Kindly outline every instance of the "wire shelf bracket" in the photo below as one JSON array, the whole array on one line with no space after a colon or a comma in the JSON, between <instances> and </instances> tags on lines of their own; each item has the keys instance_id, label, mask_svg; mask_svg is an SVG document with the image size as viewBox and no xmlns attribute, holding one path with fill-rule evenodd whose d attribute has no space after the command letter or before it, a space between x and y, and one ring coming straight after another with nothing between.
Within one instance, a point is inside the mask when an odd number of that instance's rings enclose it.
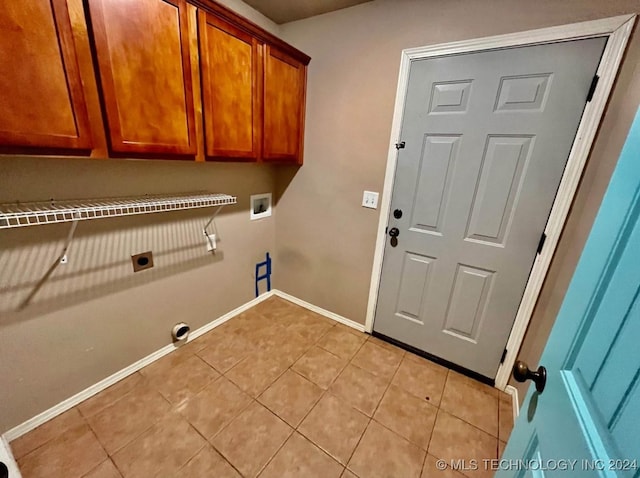
<instances>
[{"instance_id":1,"label":"wire shelf bracket","mask_svg":"<svg viewBox=\"0 0 640 478\"><path fill-rule=\"evenodd\" d=\"M237 198L226 194L203 192L197 192L188 194L172 195L150 195L135 197L95 199L76 201L68 201L20 202L0 204L0 229L4 229L72 222L71 227L61 253L29 296L23 302L22 307L26 306L59 264L67 264L67 254L79 221L97 219L164 212L211 207L216 207L216 211L203 229L207 242L207 251L214 252L217 246L215 233L208 234L207 230L224 205L237 204Z\"/></svg>"},{"instance_id":2,"label":"wire shelf bracket","mask_svg":"<svg viewBox=\"0 0 640 478\"><path fill-rule=\"evenodd\" d=\"M216 240L217 235L214 221L216 217L222 208L220 205L215 211L213 215L205 225L203 229L203 235L205 236L207 243L207 251L214 253L217 248L217 238ZM210 233L206 229L213 223L214 232Z\"/></svg>"}]
</instances>

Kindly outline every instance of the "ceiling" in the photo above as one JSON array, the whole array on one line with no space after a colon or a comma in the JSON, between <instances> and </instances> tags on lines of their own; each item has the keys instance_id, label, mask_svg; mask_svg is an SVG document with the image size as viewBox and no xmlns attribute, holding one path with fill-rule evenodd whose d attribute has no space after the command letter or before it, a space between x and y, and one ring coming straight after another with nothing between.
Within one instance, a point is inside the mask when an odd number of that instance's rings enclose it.
<instances>
[{"instance_id":1,"label":"ceiling","mask_svg":"<svg viewBox=\"0 0 640 478\"><path fill-rule=\"evenodd\" d=\"M276 23L281 24L314 16L345 8L370 1L372 0L243 0L248 4Z\"/></svg>"}]
</instances>

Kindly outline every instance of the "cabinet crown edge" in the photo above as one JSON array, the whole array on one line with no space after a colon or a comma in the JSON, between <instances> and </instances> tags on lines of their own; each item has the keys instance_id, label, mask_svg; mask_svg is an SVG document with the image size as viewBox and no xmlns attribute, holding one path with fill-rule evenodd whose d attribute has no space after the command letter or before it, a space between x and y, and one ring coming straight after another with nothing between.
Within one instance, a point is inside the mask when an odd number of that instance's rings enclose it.
<instances>
[{"instance_id":1,"label":"cabinet crown edge","mask_svg":"<svg viewBox=\"0 0 640 478\"><path fill-rule=\"evenodd\" d=\"M306 66L310 63L311 57L291 45L275 35L237 13L231 9L212 0L187 0L187 2L197 7L209 12L246 31L264 43L270 44L292 57Z\"/></svg>"}]
</instances>

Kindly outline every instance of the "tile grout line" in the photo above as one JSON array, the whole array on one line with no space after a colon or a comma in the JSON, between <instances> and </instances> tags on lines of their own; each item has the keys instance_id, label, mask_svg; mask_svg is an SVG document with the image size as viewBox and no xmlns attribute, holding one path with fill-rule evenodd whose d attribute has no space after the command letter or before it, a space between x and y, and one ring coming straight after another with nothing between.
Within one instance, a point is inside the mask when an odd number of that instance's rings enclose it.
<instances>
[{"instance_id":1,"label":"tile grout line","mask_svg":"<svg viewBox=\"0 0 640 478\"><path fill-rule=\"evenodd\" d=\"M436 416L434 420L434 425L431 431L426 449L421 447L420 445L405 437L372 417L370 421L375 421L375 423L409 443L413 445L425 453L421 467L421 474L424 470L427 458L429 455L429 448L435 427L436 422L440 411L447 413L445 410L441 410L440 405L436 406L430 403L425 401L427 404L436 408ZM404 351L403 359L398 366L387 388L383 394L381 399L374 413L377 413L380 405L389 388L393 385L393 381L399 369L401 364L405 357L410 352ZM450 370L451 369L447 369L447 376L441 392L441 400L444 393L444 391Z\"/></svg>"},{"instance_id":2,"label":"tile grout line","mask_svg":"<svg viewBox=\"0 0 640 478\"><path fill-rule=\"evenodd\" d=\"M275 457L285 445L293 435L296 431L295 429L265 406L257 402L266 409L279 420L286 424L291 430L289 434L283 442L274 453L261 468L257 471L256 477L259 477L261 473L265 470Z\"/></svg>"},{"instance_id":3,"label":"tile grout line","mask_svg":"<svg viewBox=\"0 0 640 478\"><path fill-rule=\"evenodd\" d=\"M498 431L496 436L461 417L457 415L453 412L445 409L442 409L443 412L448 414L470 426L497 440L500 441L499 436L498 438L499 432L499 421L498 424ZM444 395L444 389L446 388L447 382L445 380L445 387L443 390L443 397ZM452 370L448 368L448 372L456 372ZM499 408L499 402L500 398L497 396L498 404ZM449 373L447 375L447 381L448 377ZM441 409L440 405L438 408Z\"/></svg>"},{"instance_id":4,"label":"tile grout line","mask_svg":"<svg viewBox=\"0 0 640 478\"><path fill-rule=\"evenodd\" d=\"M351 471L348 467L363 438L370 426L378 409L381 402L388 390L400 367L400 365L404 359L406 352L402 351L401 359L398 364L386 387L384 392L381 395L375 408L372 413L368 423L360 437L356 445L350 455L347 461L347 465L345 465L345 469L349 469ZM365 343L369 341L368 337L367 340L364 342L359 350L363 347ZM353 359L357 354L356 352L352 358L350 362L351 364ZM376 344L372 342L373 345L377 345ZM354 363L353 365L357 367ZM378 346L382 348L384 347Z\"/></svg>"},{"instance_id":5,"label":"tile grout line","mask_svg":"<svg viewBox=\"0 0 640 478\"><path fill-rule=\"evenodd\" d=\"M447 410L442 409L443 412L446 413L468 425L492 438L498 440L496 441L501 441L497 436L493 435L485 430L484 430L473 424L462 418Z\"/></svg>"},{"instance_id":6,"label":"tile grout line","mask_svg":"<svg viewBox=\"0 0 640 478\"><path fill-rule=\"evenodd\" d=\"M225 430L241 415L255 402L258 403L254 398L249 395L251 399L246 406L241 409L234 417L209 439L205 438L206 442L210 446L235 470L236 470L241 477L245 477L240 471L230 460L227 456L212 443L213 439L219 435Z\"/></svg>"},{"instance_id":7,"label":"tile grout line","mask_svg":"<svg viewBox=\"0 0 640 478\"><path fill-rule=\"evenodd\" d=\"M139 438L157 424L164 419L171 410L173 406L170 401L165 398L162 394L153 388L149 387L154 392L163 400L169 405L168 411L159 418L153 421L149 426L145 428L139 433L134 436L128 441L120 446L111 453L110 453L105 449L110 459L116 454L132 443ZM96 436L98 438L97 433L90 423L88 424ZM98 437L99 443L104 447L104 445Z\"/></svg>"},{"instance_id":8,"label":"tile grout line","mask_svg":"<svg viewBox=\"0 0 640 478\"><path fill-rule=\"evenodd\" d=\"M321 447L310 439L303 433L297 430L304 422L324 396L328 394L341 400L343 400L333 394L329 390L335 381L347 367L351 364L353 359L368 340L366 338L360 345L356 351L347 362L345 366L336 376L332 382L326 390L322 390L322 394L319 398L300 421L295 430L306 439L308 440L315 446L331 457L335 461L345 468L342 471L347 470L347 465L349 462L353 453L359 444L360 439L348 459L346 460L347 464L344 465L337 460ZM362 437L371 420L372 419L348 403L344 403L349 407L364 415L369 420L360 438ZM299 374L305 381L309 379ZM295 370L291 369L294 373L298 373Z\"/></svg>"},{"instance_id":9,"label":"tile grout line","mask_svg":"<svg viewBox=\"0 0 640 478\"><path fill-rule=\"evenodd\" d=\"M78 410L78 412L85 422L85 424L93 436L96 441L102 449L109 462L110 460L120 475L122 476L122 472L116 465L112 458L107 451L103 444L99 439L97 435L91 426ZM98 464L94 469L98 467L102 463L107 460L103 460L103 461ZM93 471L93 469L88 471L84 476Z\"/></svg>"},{"instance_id":10,"label":"tile grout line","mask_svg":"<svg viewBox=\"0 0 640 478\"><path fill-rule=\"evenodd\" d=\"M442 458L432 453L431 453L427 450L425 458L425 462L423 465L423 470L421 471L424 471L424 467L426 464L426 458L430 455L439 460L442 460ZM447 413L449 413L444 410L441 410L438 406L438 409L436 417L436 423L440 412ZM435 428L435 421L434 423L434 430ZM463 474L464 477L468 476ZM433 432L432 430L432 434L433 436ZM446 468L449 469L449 467Z\"/></svg>"},{"instance_id":11,"label":"tile grout line","mask_svg":"<svg viewBox=\"0 0 640 478\"><path fill-rule=\"evenodd\" d=\"M213 438L221 433L235 421L251 404L255 403L264 408L275 417L287 425L292 431L287 437L276 451L258 471L256 476L259 476L270 463L277 454L284 446L295 432L297 431L297 427L292 427L269 408L257 399L276 382L289 370L296 373L292 368L294 364L312 348L316 345L317 341L311 344L292 364L285 368L283 372L276 377L266 388L255 397L250 396L251 400L248 405L243 408L237 415L211 438L213 441ZM221 451L217 449L214 444L209 442L214 449L228 462L230 462ZM245 393L247 393L228 377L223 374L223 376ZM229 371L233 369L238 364L249 358L248 356L242 360L228 370ZM270 321L273 320L260 314L258 314ZM297 374L306 380L308 379L299 374ZM334 325L327 330L327 331L334 327ZM235 467L233 468L240 472ZM242 473L239 474L243 477Z\"/></svg>"},{"instance_id":12,"label":"tile grout line","mask_svg":"<svg viewBox=\"0 0 640 478\"><path fill-rule=\"evenodd\" d=\"M223 455L221 451L217 449L209 439L207 439L187 417L185 417L178 411L181 416L189 425L192 428L203 438L205 443L203 445L178 471L179 471L183 468L199 454L205 447L210 446L213 450L220 455L221 458L235 470L237 471L240 476L243 476L237 468ZM240 410L237 416L244 412L253 401L249 401L248 405ZM232 420L220 430L213 436L210 438L212 439L216 436L234 420ZM215 381L223 377L222 375Z\"/></svg>"},{"instance_id":13,"label":"tile grout line","mask_svg":"<svg viewBox=\"0 0 640 478\"><path fill-rule=\"evenodd\" d=\"M188 425L205 440L204 444L199 448L197 450L186 462L182 464L178 470L177 469L178 472L188 465L208 444L208 442L196 428L191 425L191 423L186 420Z\"/></svg>"},{"instance_id":14,"label":"tile grout line","mask_svg":"<svg viewBox=\"0 0 640 478\"><path fill-rule=\"evenodd\" d=\"M342 466L342 464L336 460L310 440L305 435L298 431L299 426L303 423L306 418L320 401L328 391L328 388L325 390L317 384L306 377L305 377L292 368L306 353L314 347L323 348L317 345L320 340L329 333L329 331L335 327L335 323L322 335L314 342L279 376L264 390L256 397L255 401L266 409L278 419L287 425L294 431L286 438L282 444L274 454L258 472L257 477L261 474L294 434L296 433L300 434L303 438L311 443L322 452L324 453L337 463ZM267 406L258 401L258 398L276 382L289 370L302 378L318 387L322 390L322 393L318 399L300 421L296 427L293 427L279 416ZM332 355L337 356L329 351L325 351ZM338 377L344 368L335 376Z\"/></svg>"},{"instance_id":15,"label":"tile grout line","mask_svg":"<svg viewBox=\"0 0 640 478\"><path fill-rule=\"evenodd\" d=\"M87 425L91 432L95 434L87 421L83 415L77 410L78 414L84 424L72 426L65 429L56 435L51 437L34 448L26 453L25 453L19 457L13 457L18 465L18 461L22 461L30 455L41 449L55 440L59 438L64 434L74 429L84 425ZM104 449L102 444L98 439L98 442L103 449Z\"/></svg>"},{"instance_id":16,"label":"tile grout line","mask_svg":"<svg viewBox=\"0 0 640 478\"><path fill-rule=\"evenodd\" d=\"M496 439L498 443L500 439L498 439L487 432L479 428L454 414L443 409L439 406L436 416L436 420L434 423L434 428L431 435L430 440L429 447L433 436L433 432L438 419L441 413L447 414L480 431L489 436ZM447 383L449 374L453 371L451 369L447 369L447 380L445 380L445 385L443 388L443 396L444 394L444 388L446 388ZM467 478L474 478L464 473L460 473ZM438 459L442 459L442 458L431 453L431 457L432 456ZM425 458L425 463L423 466L423 471L426 464L426 456ZM430 454L428 449L427 451L427 456Z\"/></svg>"},{"instance_id":17,"label":"tile grout line","mask_svg":"<svg viewBox=\"0 0 640 478\"><path fill-rule=\"evenodd\" d=\"M80 410L79 406L94 397L91 397L71 408L75 408L79 413L87 422L89 425L89 418L99 414L106 409L114 405L132 393L134 389L141 385L141 383L137 383L129 390L121 396L115 399L107 405L101 408L96 412L90 415L86 415ZM137 371L122 380L123 381L130 377L134 376L136 374L140 375L140 380L145 381L149 380L139 371ZM102 391L104 392L113 386L113 385ZM116 384L121 382L116 382Z\"/></svg>"}]
</instances>

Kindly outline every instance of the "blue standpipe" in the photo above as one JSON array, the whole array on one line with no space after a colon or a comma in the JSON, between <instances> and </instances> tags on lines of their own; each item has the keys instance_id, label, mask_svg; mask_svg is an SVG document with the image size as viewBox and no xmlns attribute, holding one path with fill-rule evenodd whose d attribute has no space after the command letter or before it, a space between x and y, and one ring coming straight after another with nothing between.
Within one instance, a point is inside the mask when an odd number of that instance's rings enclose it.
<instances>
[{"instance_id":1,"label":"blue standpipe","mask_svg":"<svg viewBox=\"0 0 640 478\"><path fill-rule=\"evenodd\" d=\"M257 263L255 273L255 294L257 298L260 294L259 293L259 282L265 280L266 280L267 284L267 292L271 290L271 274L272 270L271 263L271 259L269 253L267 252L265 261ZM264 273L261 274L261 269L264 269Z\"/></svg>"}]
</instances>

